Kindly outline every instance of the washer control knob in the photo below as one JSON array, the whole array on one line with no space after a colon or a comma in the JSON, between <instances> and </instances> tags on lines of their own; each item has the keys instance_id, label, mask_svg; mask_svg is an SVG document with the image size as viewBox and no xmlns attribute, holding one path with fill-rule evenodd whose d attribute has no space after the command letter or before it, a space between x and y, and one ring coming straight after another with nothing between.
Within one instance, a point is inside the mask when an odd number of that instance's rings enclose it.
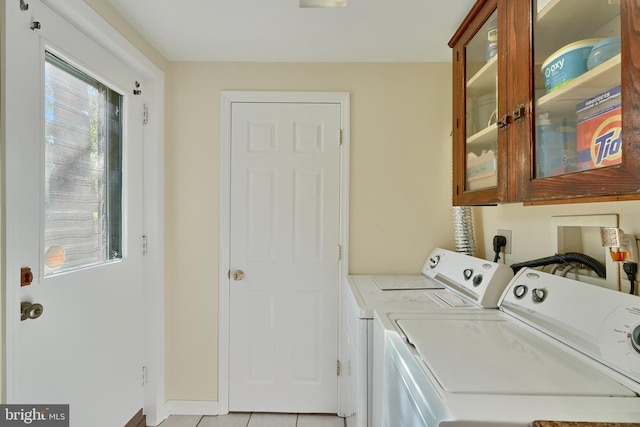
<instances>
[{"instance_id":1,"label":"washer control knob","mask_svg":"<svg viewBox=\"0 0 640 427\"><path fill-rule=\"evenodd\" d=\"M440 256L438 255L435 256L430 258L429 260L429 264L430 268L435 268L438 264L440 260Z\"/></svg>"},{"instance_id":2,"label":"washer control knob","mask_svg":"<svg viewBox=\"0 0 640 427\"><path fill-rule=\"evenodd\" d=\"M547 298L548 292L545 288L534 288L532 291L532 298L535 303L540 303L544 301Z\"/></svg>"},{"instance_id":3,"label":"washer control knob","mask_svg":"<svg viewBox=\"0 0 640 427\"><path fill-rule=\"evenodd\" d=\"M472 282L475 287L480 286L483 280L483 275L481 274L479 274L473 277L473 282Z\"/></svg>"},{"instance_id":4,"label":"washer control knob","mask_svg":"<svg viewBox=\"0 0 640 427\"><path fill-rule=\"evenodd\" d=\"M640 325L637 325L633 330L631 334L630 333L631 342L633 349L638 353L640 353Z\"/></svg>"},{"instance_id":5,"label":"washer control knob","mask_svg":"<svg viewBox=\"0 0 640 427\"><path fill-rule=\"evenodd\" d=\"M521 284L516 286L513 290L513 292L514 296L518 299L522 299L526 294L528 290L527 286L523 284Z\"/></svg>"},{"instance_id":6,"label":"washer control knob","mask_svg":"<svg viewBox=\"0 0 640 427\"><path fill-rule=\"evenodd\" d=\"M469 280L473 275L473 270L469 268L468 268L463 271L463 275L465 279L465 280Z\"/></svg>"}]
</instances>

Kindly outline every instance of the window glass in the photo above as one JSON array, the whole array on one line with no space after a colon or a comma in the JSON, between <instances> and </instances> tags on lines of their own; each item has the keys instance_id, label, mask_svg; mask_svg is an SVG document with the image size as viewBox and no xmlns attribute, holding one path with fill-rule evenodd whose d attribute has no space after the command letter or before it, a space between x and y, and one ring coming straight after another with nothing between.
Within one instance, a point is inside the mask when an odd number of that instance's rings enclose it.
<instances>
[{"instance_id":1,"label":"window glass","mask_svg":"<svg viewBox=\"0 0 640 427\"><path fill-rule=\"evenodd\" d=\"M496 187L498 183L497 172L498 148L498 126L497 122L498 110L498 54L498 12L496 9L465 47L466 63L466 122L465 191L473 191Z\"/></svg>"},{"instance_id":2,"label":"window glass","mask_svg":"<svg viewBox=\"0 0 640 427\"><path fill-rule=\"evenodd\" d=\"M534 4L534 84L536 129L535 136L535 178L544 178L622 164L622 135L621 46L620 42L621 12L619 1L581 0L579 9L573 2L563 1L538 0Z\"/></svg>"},{"instance_id":3,"label":"window glass","mask_svg":"<svg viewBox=\"0 0 640 427\"><path fill-rule=\"evenodd\" d=\"M45 151L44 196L44 251L45 276L95 265L122 258L122 112L123 96L51 53L47 51L45 60L44 85L44 137Z\"/></svg>"}]
</instances>

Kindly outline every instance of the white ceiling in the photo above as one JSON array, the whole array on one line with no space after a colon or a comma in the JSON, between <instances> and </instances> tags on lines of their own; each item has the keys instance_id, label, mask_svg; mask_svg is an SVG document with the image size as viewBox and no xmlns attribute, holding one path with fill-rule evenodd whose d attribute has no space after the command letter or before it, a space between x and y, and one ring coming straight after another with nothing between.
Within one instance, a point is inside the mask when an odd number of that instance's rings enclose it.
<instances>
[{"instance_id":1,"label":"white ceiling","mask_svg":"<svg viewBox=\"0 0 640 427\"><path fill-rule=\"evenodd\" d=\"M451 61L451 52L446 44L476 0L348 0L347 8L299 8L296 0L107 0L167 59L173 61L255 61L294 62L416 62Z\"/></svg>"}]
</instances>

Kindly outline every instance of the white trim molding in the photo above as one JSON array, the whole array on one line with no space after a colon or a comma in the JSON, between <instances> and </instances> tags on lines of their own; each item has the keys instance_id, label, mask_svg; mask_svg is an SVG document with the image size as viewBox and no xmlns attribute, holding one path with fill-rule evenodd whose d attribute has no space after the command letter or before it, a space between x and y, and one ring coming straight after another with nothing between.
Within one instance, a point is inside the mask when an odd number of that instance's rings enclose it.
<instances>
[{"instance_id":1,"label":"white trim molding","mask_svg":"<svg viewBox=\"0 0 640 427\"><path fill-rule=\"evenodd\" d=\"M204 415L209 416L214 416L219 415L219 404L215 401L194 401L172 400L168 400L166 404L168 415L193 415L200 416Z\"/></svg>"},{"instance_id":2,"label":"white trim molding","mask_svg":"<svg viewBox=\"0 0 640 427\"><path fill-rule=\"evenodd\" d=\"M218 409L220 414L229 413L229 353L230 349L229 334L230 327L229 314L230 293L229 289L230 281L228 274L229 268L230 218L231 114L232 104L244 102L281 103L329 103L341 105L342 150L341 158L340 197L340 242L342 253L340 268L340 279L349 272L349 201L350 131L350 94L346 92L315 92L221 91L220 175L219 272L218 282L219 292L219 328L218 389Z\"/></svg>"}]
</instances>

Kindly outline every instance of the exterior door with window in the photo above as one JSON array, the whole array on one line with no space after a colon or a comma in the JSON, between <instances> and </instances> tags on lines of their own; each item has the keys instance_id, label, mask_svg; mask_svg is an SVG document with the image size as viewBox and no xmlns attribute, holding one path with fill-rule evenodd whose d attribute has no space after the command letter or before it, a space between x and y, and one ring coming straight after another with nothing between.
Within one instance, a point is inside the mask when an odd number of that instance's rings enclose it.
<instances>
[{"instance_id":1,"label":"exterior door with window","mask_svg":"<svg viewBox=\"0 0 640 427\"><path fill-rule=\"evenodd\" d=\"M4 271L7 294L7 402L25 404L70 404L70 426L112 427L125 425L143 406L142 309L142 102L132 93L137 78L124 65L41 2L30 2L28 11L20 10L17 2L6 2L7 41L5 98L7 102L5 175L6 183L6 262Z\"/></svg>"}]
</instances>

